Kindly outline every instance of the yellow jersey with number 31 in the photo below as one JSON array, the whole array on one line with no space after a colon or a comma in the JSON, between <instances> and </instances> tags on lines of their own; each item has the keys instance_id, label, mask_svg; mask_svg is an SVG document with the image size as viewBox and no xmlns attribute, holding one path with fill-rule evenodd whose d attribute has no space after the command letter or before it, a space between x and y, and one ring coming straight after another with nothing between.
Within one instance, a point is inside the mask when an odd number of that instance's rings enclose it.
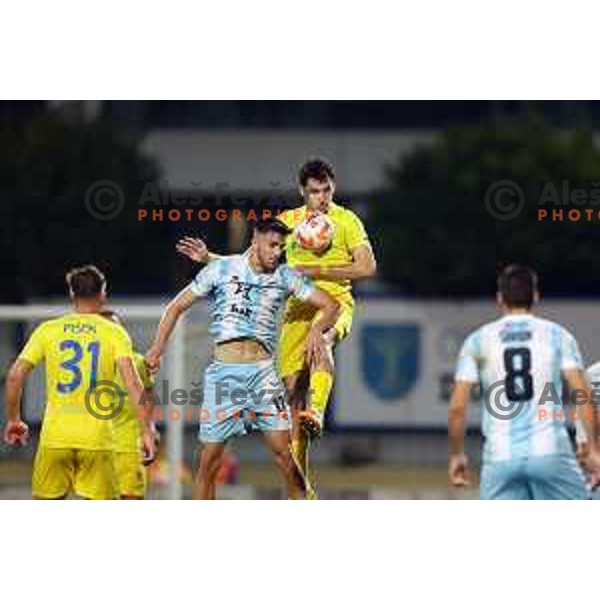
<instances>
[{"instance_id":1,"label":"yellow jersey with number 31","mask_svg":"<svg viewBox=\"0 0 600 600\"><path fill-rule=\"evenodd\" d=\"M346 265L352 261L352 253L358 246L369 242L363 223L354 212L331 202L327 215L332 221L334 225L334 232L331 244L327 250L318 254L311 250L305 249L297 242L293 233L288 236L286 244L286 255L288 264L292 267L299 266L318 266L322 267ZM326 291L340 301L353 306L354 302L351 291L351 284L350 280L336 281L317 280L314 281L318 287ZM297 208L284 211L277 217L293 230L306 218L307 206Z\"/></svg>"},{"instance_id":2,"label":"yellow jersey with number 31","mask_svg":"<svg viewBox=\"0 0 600 600\"><path fill-rule=\"evenodd\" d=\"M117 374L116 359L123 357L133 358L131 339L124 328L97 314L74 313L42 323L34 330L19 357L35 366L45 361L46 404L40 439L40 446L55 448L68 448L94 450L112 450L114 446L112 418L106 418L108 406L119 401L118 397L92 393L97 383L104 381L114 382Z\"/></svg>"}]
</instances>

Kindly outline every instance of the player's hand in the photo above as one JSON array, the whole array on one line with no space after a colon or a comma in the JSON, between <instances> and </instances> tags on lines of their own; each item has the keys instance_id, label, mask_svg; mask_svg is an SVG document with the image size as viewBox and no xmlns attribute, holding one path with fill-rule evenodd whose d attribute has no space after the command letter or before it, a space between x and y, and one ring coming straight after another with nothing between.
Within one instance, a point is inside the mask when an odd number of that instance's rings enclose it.
<instances>
[{"instance_id":1,"label":"player's hand","mask_svg":"<svg viewBox=\"0 0 600 600\"><path fill-rule=\"evenodd\" d=\"M600 486L600 452L596 449L589 449L587 454L584 460L584 469L588 472L589 476L590 483L593 490Z\"/></svg>"},{"instance_id":2,"label":"player's hand","mask_svg":"<svg viewBox=\"0 0 600 600\"><path fill-rule=\"evenodd\" d=\"M450 455L449 459L448 474L450 482L453 486L462 487L470 485L470 477L467 456L463 453L455 455Z\"/></svg>"},{"instance_id":3,"label":"player's hand","mask_svg":"<svg viewBox=\"0 0 600 600\"><path fill-rule=\"evenodd\" d=\"M142 436L142 464L146 466L150 465L156 458L157 439L154 432L151 428L147 428L144 432Z\"/></svg>"},{"instance_id":4,"label":"player's hand","mask_svg":"<svg viewBox=\"0 0 600 600\"><path fill-rule=\"evenodd\" d=\"M149 371L152 375L156 374L159 370L161 365L161 361L160 354L156 351L151 348L145 356L145 362L147 367Z\"/></svg>"},{"instance_id":5,"label":"player's hand","mask_svg":"<svg viewBox=\"0 0 600 600\"><path fill-rule=\"evenodd\" d=\"M316 266L297 266L293 268L310 279L318 279L321 274L321 268Z\"/></svg>"},{"instance_id":6,"label":"player's hand","mask_svg":"<svg viewBox=\"0 0 600 600\"><path fill-rule=\"evenodd\" d=\"M13 446L23 446L27 444L29 440L29 428L27 424L19 419L15 421L9 421L5 428L3 439L6 444Z\"/></svg>"},{"instance_id":7,"label":"player's hand","mask_svg":"<svg viewBox=\"0 0 600 600\"><path fill-rule=\"evenodd\" d=\"M205 263L209 261L209 252L205 243L200 238L184 237L177 242L176 247L177 252L187 257L193 261L199 263Z\"/></svg>"},{"instance_id":8,"label":"player's hand","mask_svg":"<svg viewBox=\"0 0 600 600\"><path fill-rule=\"evenodd\" d=\"M306 360L308 364L311 364L323 362L327 359L327 354L325 338L322 332L315 328L311 328L306 339Z\"/></svg>"}]
</instances>

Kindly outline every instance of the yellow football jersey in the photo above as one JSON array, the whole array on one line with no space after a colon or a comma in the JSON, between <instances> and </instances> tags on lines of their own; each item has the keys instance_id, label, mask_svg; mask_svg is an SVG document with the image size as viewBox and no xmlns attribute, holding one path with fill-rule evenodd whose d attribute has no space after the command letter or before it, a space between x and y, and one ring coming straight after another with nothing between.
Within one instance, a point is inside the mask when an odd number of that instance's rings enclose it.
<instances>
[{"instance_id":1,"label":"yellow football jersey","mask_svg":"<svg viewBox=\"0 0 600 600\"><path fill-rule=\"evenodd\" d=\"M139 452L141 445L141 430L138 416L135 412L136 409L130 399L121 376L117 373L115 381L125 392L125 401L122 410L114 419L115 452ZM153 377L149 372L145 362L144 356L136 352L134 356L135 367L140 377L144 390L152 389L154 385L154 381ZM136 401L136 405L142 411L145 407Z\"/></svg>"},{"instance_id":2,"label":"yellow football jersey","mask_svg":"<svg viewBox=\"0 0 600 600\"><path fill-rule=\"evenodd\" d=\"M45 360L46 392L46 405L39 445L51 448L66 448L96 450L112 450L114 446L112 420L99 418L93 414L94 409L100 415L102 410L93 404L97 401L100 407L108 404L106 397L96 399L94 393L86 393L102 381L115 381L117 369L116 360L121 357L133 357L131 340L124 328L96 314L73 313L43 323L36 328L19 357L35 366Z\"/></svg>"},{"instance_id":3,"label":"yellow football jersey","mask_svg":"<svg viewBox=\"0 0 600 600\"><path fill-rule=\"evenodd\" d=\"M291 267L300 266L338 266L352 261L352 250L364 243L368 243L368 238L363 223L354 212L331 202L327 215L334 223L334 233L331 245L324 253L317 254L311 250L304 249L295 239L293 234L288 237L286 245L287 262ZM353 304L350 280L334 281L314 280L318 287L328 292L339 300L349 304ZM307 207L303 206L298 208L284 211L278 216L289 228L293 229L305 219Z\"/></svg>"}]
</instances>

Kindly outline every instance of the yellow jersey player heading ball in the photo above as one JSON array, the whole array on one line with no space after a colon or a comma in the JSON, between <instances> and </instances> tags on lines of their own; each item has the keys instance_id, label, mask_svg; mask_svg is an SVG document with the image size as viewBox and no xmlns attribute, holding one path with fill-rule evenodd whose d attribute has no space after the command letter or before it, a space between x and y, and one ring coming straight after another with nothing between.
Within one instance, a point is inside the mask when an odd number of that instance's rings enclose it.
<instances>
[{"instance_id":1,"label":"yellow jersey player heading ball","mask_svg":"<svg viewBox=\"0 0 600 600\"><path fill-rule=\"evenodd\" d=\"M304 247L294 235L288 237L286 255L288 264L312 278L318 287L330 293L343 307L336 324L326 334L328 352L307 363L305 359L305 342L312 323L317 317L317 310L305 303L290 297L285 310L280 340L280 372L293 405L298 409L292 432L295 454L308 477L308 439L322 435L323 420L333 383L334 374L333 347L349 334L353 320L354 304L351 282L375 276L376 262L362 221L354 212L334 202L336 182L333 166L321 159L312 159L303 164L298 173L298 189L305 203L302 207L285 211L278 217L293 230L301 226L309 215L316 213L326 215L334 227L330 244L323 250L314 250Z\"/></svg>"}]
</instances>

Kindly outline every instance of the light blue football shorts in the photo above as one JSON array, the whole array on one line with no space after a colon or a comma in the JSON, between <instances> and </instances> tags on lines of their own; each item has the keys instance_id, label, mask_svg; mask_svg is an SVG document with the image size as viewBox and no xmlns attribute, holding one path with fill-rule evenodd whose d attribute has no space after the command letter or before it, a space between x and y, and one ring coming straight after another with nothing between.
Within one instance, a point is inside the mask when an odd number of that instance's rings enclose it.
<instances>
[{"instance_id":1,"label":"light blue football shorts","mask_svg":"<svg viewBox=\"0 0 600 600\"><path fill-rule=\"evenodd\" d=\"M228 363L213 361L205 370L203 403L200 411L199 440L204 443L223 443L233 437L244 435L253 431L261 432L290 430L291 416L286 399L285 389L277 373L273 359L252 363Z\"/></svg>"},{"instance_id":2,"label":"light blue football shorts","mask_svg":"<svg viewBox=\"0 0 600 600\"><path fill-rule=\"evenodd\" d=\"M573 455L553 455L523 458L503 461L484 463L481 471L480 492L481 499L491 500L495 499L516 500L526 499L541 500L551 500L584 499L589 498L589 493L586 489L586 483L583 473Z\"/></svg>"}]
</instances>

